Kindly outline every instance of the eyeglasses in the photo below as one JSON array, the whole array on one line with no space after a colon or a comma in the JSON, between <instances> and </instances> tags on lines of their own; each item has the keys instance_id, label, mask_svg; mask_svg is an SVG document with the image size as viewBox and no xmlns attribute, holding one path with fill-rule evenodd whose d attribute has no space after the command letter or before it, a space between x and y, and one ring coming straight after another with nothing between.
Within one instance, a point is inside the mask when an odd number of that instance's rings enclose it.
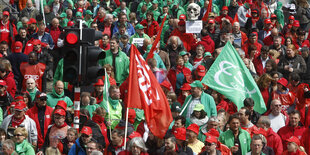
<instances>
[{"instance_id":1,"label":"eyeglasses","mask_svg":"<svg viewBox=\"0 0 310 155\"><path fill-rule=\"evenodd\" d=\"M24 135L21 134L16 134L13 136L20 137Z\"/></svg>"}]
</instances>

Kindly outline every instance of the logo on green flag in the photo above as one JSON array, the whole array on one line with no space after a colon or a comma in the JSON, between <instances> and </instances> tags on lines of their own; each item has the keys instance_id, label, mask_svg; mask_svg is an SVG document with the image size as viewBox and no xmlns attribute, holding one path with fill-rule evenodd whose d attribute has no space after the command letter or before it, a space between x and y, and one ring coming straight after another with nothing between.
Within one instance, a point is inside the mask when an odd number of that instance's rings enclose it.
<instances>
[{"instance_id":1,"label":"logo on green flag","mask_svg":"<svg viewBox=\"0 0 310 155\"><path fill-rule=\"evenodd\" d=\"M259 89L252 76L237 52L230 42L228 42L223 49L213 64L210 68L205 76L202 80L202 82L211 88L222 94L233 102L239 109L244 106L242 101L246 98L251 98L255 101L254 110L260 113L264 113L266 111L266 107L263 99Z\"/></svg>"}]
</instances>

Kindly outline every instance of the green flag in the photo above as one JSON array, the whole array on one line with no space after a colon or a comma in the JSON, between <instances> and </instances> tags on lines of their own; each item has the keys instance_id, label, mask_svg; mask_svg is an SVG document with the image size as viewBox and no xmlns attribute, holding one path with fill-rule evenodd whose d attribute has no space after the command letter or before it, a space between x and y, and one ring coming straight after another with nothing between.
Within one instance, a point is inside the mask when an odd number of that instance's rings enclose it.
<instances>
[{"instance_id":1,"label":"green flag","mask_svg":"<svg viewBox=\"0 0 310 155\"><path fill-rule=\"evenodd\" d=\"M244 106L243 102L245 98L251 98L255 101L254 110L260 113L264 113L266 111L266 107L260 91L258 87L244 63L235 49L229 41L223 49L213 64L210 68L205 76L202 80L202 82L211 88L222 94L232 101L239 109Z\"/></svg>"},{"instance_id":2,"label":"green flag","mask_svg":"<svg viewBox=\"0 0 310 155\"><path fill-rule=\"evenodd\" d=\"M106 71L106 68L105 70L105 75L104 84L103 97L103 101L100 103L101 107L102 107L109 111L109 106L106 104L109 104L108 100L109 94L109 90L108 92L110 85L109 76Z\"/></svg>"}]
</instances>

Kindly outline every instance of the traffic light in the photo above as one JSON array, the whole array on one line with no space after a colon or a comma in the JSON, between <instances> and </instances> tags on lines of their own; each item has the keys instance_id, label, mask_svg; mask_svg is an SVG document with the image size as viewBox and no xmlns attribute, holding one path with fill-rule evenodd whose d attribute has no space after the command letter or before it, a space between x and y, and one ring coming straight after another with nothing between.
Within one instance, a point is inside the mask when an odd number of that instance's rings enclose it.
<instances>
[{"instance_id":1,"label":"traffic light","mask_svg":"<svg viewBox=\"0 0 310 155\"><path fill-rule=\"evenodd\" d=\"M80 65L80 44L81 46L80 39L80 29L76 28L71 28L69 29L65 29L65 32L64 45L62 49L63 59L64 63L63 64L63 81L68 82L72 84L76 84L78 81Z\"/></svg>"},{"instance_id":2,"label":"traffic light","mask_svg":"<svg viewBox=\"0 0 310 155\"><path fill-rule=\"evenodd\" d=\"M104 73L104 69L100 66L99 67L98 61L105 58L105 54L102 50L101 48L94 46L88 46L87 49L86 64L86 70L85 79L84 81L88 84L96 82L96 81L99 76L103 76L105 72Z\"/></svg>"}]
</instances>

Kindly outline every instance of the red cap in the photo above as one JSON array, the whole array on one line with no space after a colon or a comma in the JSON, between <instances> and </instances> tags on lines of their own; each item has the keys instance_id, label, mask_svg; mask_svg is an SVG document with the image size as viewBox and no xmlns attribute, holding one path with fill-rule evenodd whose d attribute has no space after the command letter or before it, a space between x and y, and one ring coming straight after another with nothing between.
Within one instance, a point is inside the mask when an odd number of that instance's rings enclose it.
<instances>
[{"instance_id":1,"label":"red cap","mask_svg":"<svg viewBox=\"0 0 310 155\"><path fill-rule=\"evenodd\" d=\"M89 135L92 134L92 129L90 127L86 126L84 126L81 131L82 135L83 134Z\"/></svg>"},{"instance_id":2,"label":"red cap","mask_svg":"<svg viewBox=\"0 0 310 155\"><path fill-rule=\"evenodd\" d=\"M206 133L206 135L205 133L206 137L205 141L209 143L217 143L217 141L218 141L216 137L211 135L211 134Z\"/></svg>"},{"instance_id":3,"label":"red cap","mask_svg":"<svg viewBox=\"0 0 310 155\"><path fill-rule=\"evenodd\" d=\"M202 77L205 76L206 72L206 70L204 66L203 65L199 65L196 70L198 75Z\"/></svg>"},{"instance_id":4,"label":"red cap","mask_svg":"<svg viewBox=\"0 0 310 155\"><path fill-rule=\"evenodd\" d=\"M22 96L15 96L15 100L24 100L24 97Z\"/></svg>"},{"instance_id":5,"label":"red cap","mask_svg":"<svg viewBox=\"0 0 310 155\"><path fill-rule=\"evenodd\" d=\"M16 54L17 53L20 53L22 50L23 45L20 41L16 41L14 45L15 49Z\"/></svg>"},{"instance_id":6,"label":"red cap","mask_svg":"<svg viewBox=\"0 0 310 155\"><path fill-rule=\"evenodd\" d=\"M291 137L285 141L289 142L293 142L299 146L300 144L300 140L295 136L293 136Z\"/></svg>"},{"instance_id":7,"label":"red cap","mask_svg":"<svg viewBox=\"0 0 310 155\"><path fill-rule=\"evenodd\" d=\"M41 44L41 41L38 39L34 39L32 42L33 45L36 45Z\"/></svg>"},{"instance_id":8,"label":"red cap","mask_svg":"<svg viewBox=\"0 0 310 155\"><path fill-rule=\"evenodd\" d=\"M67 24L68 28L69 26L73 26L74 24L74 22L73 21L69 21Z\"/></svg>"},{"instance_id":9,"label":"red cap","mask_svg":"<svg viewBox=\"0 0 310 155\"><path fill-rule=\"evenodd\" d=\"M271 14L271 17L269 18L276 18L278 17L274 14Z\"/></svg>"},{"instance_id":10,"label":"red cap","mask_svg":"<svg viewBox=\"0 0 310 155\"><path fill-rule=\"evenodd\" d=\"M25 102L23 101L17 101L15 106L14 109L18 111L22 111L25 110L25 109L27 106Z\"/></svg>"},{"instance_id":11,"label":"red cap","mask_svg":"<svg viewBox=\"0 0 310 155\"><path fill-rule=\"evenodd\" d=\"M27 23L28 24L36 24L36 22L37 24L36 19L32 18L31 17Z\"/></svg>"},{"instance_id":12,"label":"red cap","mask_svg":"<svg viewBox=\"0 0 310 155\"><path fill-rule=\"evenodd\" d=\"M65 101L61 100L59 100L56 105L56 106L60 106L63 110L67 110L67 103Z\"/></svg>"},{"instance_id":13,"label":"red cap","mask_svg":"<svg viewBox=\"0 0 310 155\"><path fill-rule=\"evenodd\" d=\"M185 21L184 20L180 20L178 23L179 26L181 26L185 25Z\"/></svg>"},{"instance_id":14,"label":"red cap","mask_svg":"<svg viewBox=\"0 0 310 155\"><path fill-rule=\"evenodd\" d=\"M295 20L293 24L294 27L300 27L300 24L298 20Z\"/></svg>"},{"instance_id":15,"label":"red cap","mask_svg":"<svg viewBox=\"0 0 310 155\"><path fill-rule=\"evenodd\" d=\"M253 134L260 134L266 137L267 135L267 134L266 130L265 130L261 128L255 130L253 130Z\"/></svg>"},{"instance_id":16,"label":"red cap","mask_svg":"<svg viewBox=\"0 0 310 155\"><path fill-rule=\"evenodd\" d=\"M191 130L192 131L198 135L199 133L199 126L196 124L194 123L190 125L187 127L187 130Z\"/></svg>"},{"instance_id":17,"label":"red cap","mask_svg":"<svg viewBox=\"0 0 310 155\"><path fill-rule=\"evenodd\" d=\"M62 116L65 116L66 114L65 110L61 109L56 109L54 113L55 114L53 115L58 114Z\"/></svg>"},{"instance_id":18,"label":"red cap","mask_svg":"<svg viewBox=\"0 0 310 155\"><path fill-rule=\"evenodd\" d=\"M102 79L98 79L96 83L95 82L94 86L103 86L104 84L103 80Z\"/></svg>"},{"instance_id":19,"label":"red cap","mask_svg":"<svg viewBox=\"0 0 310 155\"><path fill-rule=\"evenodd\" d=\"M223 10L227 10L228 11L229 10L227 6L223 6L222 8L222 12Z\"/></svg>"},{"instance_id":20,"label":"red cap","mask_svg":"<svg viewBox=\"0 0 310 155\"><path fill-rule=\"evenodd\" d=\"M186 15L182 14L179 16L179 20L186 20Z\"/></svg>"},{"instance_id":21,"label":"red cap","mask_svg":"<svg viewBox=\"0 0 310 155\"><path fill-rule=\"evenodd\" d=\"M83 13L83 8L79 8L78 7L77 12L79 12Z\"/></svg>"},{"instance_id":22,"label":"red cap","mask_svg":"<svg viewBox=\"0 0 310 155\"><path fill-rule=\"evenodd\" d=\"M272 23L270 19L265 19L264 22L266 24L271 24Z\"/></svg>"},{"instance_id":23,"label":"red cap","mask_svg":"<svg viewBox=\"0 0 310 155\"><path fill-rule=\"evenodd\" d=\"M165 81L163 81L160 85L170 90L171 88L171 86L170 81L169 83L166 79Z\"/></svg>"},{"instance_id":24,"label":"red cap","mask_svg":"<svg viewBox=\"0 0 310 155\"><path fill-rule=\"evenodd\" d=\"M0 85L2 86L6 86L7 85L5 81L4 80L0 80Z\"/></svg>"},{"instance_id":25,"label":"red cap","mask_svg":"<svg viewBox=\"0 0 310 155\"><path fill-rule=\"evenodd\" d=\"M251 4L252 4L252 0L246 0L246 3Z\"/></svg>"},{"instance_id":26,"label":"red cap","mask_svg":"<svg viewBox=\"0 0 310 155\"><path fill-rule=\"evenodd\" d=\"M177 139L185 141L186 139L186 129L184 128L175 128L173 132L174 135L176 139Z\"/></svg>"},{"instance_id":27,"label":"red cap","mask_svg":"<svg viewBox=\"0 0 310 155\"><path fill-rule=\"evenodd\" d=\"M288 81L284 78L283 77L281 78L276 82L284 86L285 87L287 87L288 83Z\"/></svg>"},{"instance_id":28,"label":"red cap","mask_svg":"<svg viewBox=\"0 0 310 155\"><path fill-rule=\"evenodd\" d=\"M215 20L213 19L211 19L207 22L210 23L214 24L215 22Z\"/></svg>"},{"instance_id":29,"label":"red cap","mask_svg":"<svg viewBox=\"0 0 310 155\"><path fill-rule=\"evenodd\" d=\"M295 19L293 15L291 15L290 17L289 15L289 20L295 20Z\"/></svg>"},{"instance_id":30,"label":"red cap","mask_svg":"<svg viewBox=\"0 0 310 155\"><path fill-rule=\"evenodd\" d=\"M132 139L136 137L142 137L141 134L135 131L134 131L128 136L131 140Z\"/></svg>"},{"instance_id":31,"label":"red cap","mask_svg":"<svg viewBox=\"0 0 310 155\"><path fill-rule=\"evenodd\" d=\"M183 90L191 90L191 87L189 83L184 83L180 89Z\"/></svg>"},{"instance_id":32,"label":"red cap","mask_svg":"<svg viewBox=\"0 0 310 155\"><path fill-rule=\"evenodd\" d=\"M251 9L251 13L258 13L258 10L257 9L253 9L252 11Z\"/></svg>"},{"instance_id":33,"label":"red cap","mask_svg":"<svg viewBox=\"0 0 310 155\"><path fill-rule=\"evenodd\" d=\"M11 14L7 11L3 11L3 16L7 15L8 16Z\"/></svg>"},{"instance_id":34,"label":"red cap","mask_svg":"<svg viewBox=\"0 0 310 155\"><path fill-rule=\"evenodd\" d=\"M219 133L216 129L212 128L213 129L210 129L207 133L213 136L218 137L219 137L220 134Z\"/></svg>"}]
</instances>

